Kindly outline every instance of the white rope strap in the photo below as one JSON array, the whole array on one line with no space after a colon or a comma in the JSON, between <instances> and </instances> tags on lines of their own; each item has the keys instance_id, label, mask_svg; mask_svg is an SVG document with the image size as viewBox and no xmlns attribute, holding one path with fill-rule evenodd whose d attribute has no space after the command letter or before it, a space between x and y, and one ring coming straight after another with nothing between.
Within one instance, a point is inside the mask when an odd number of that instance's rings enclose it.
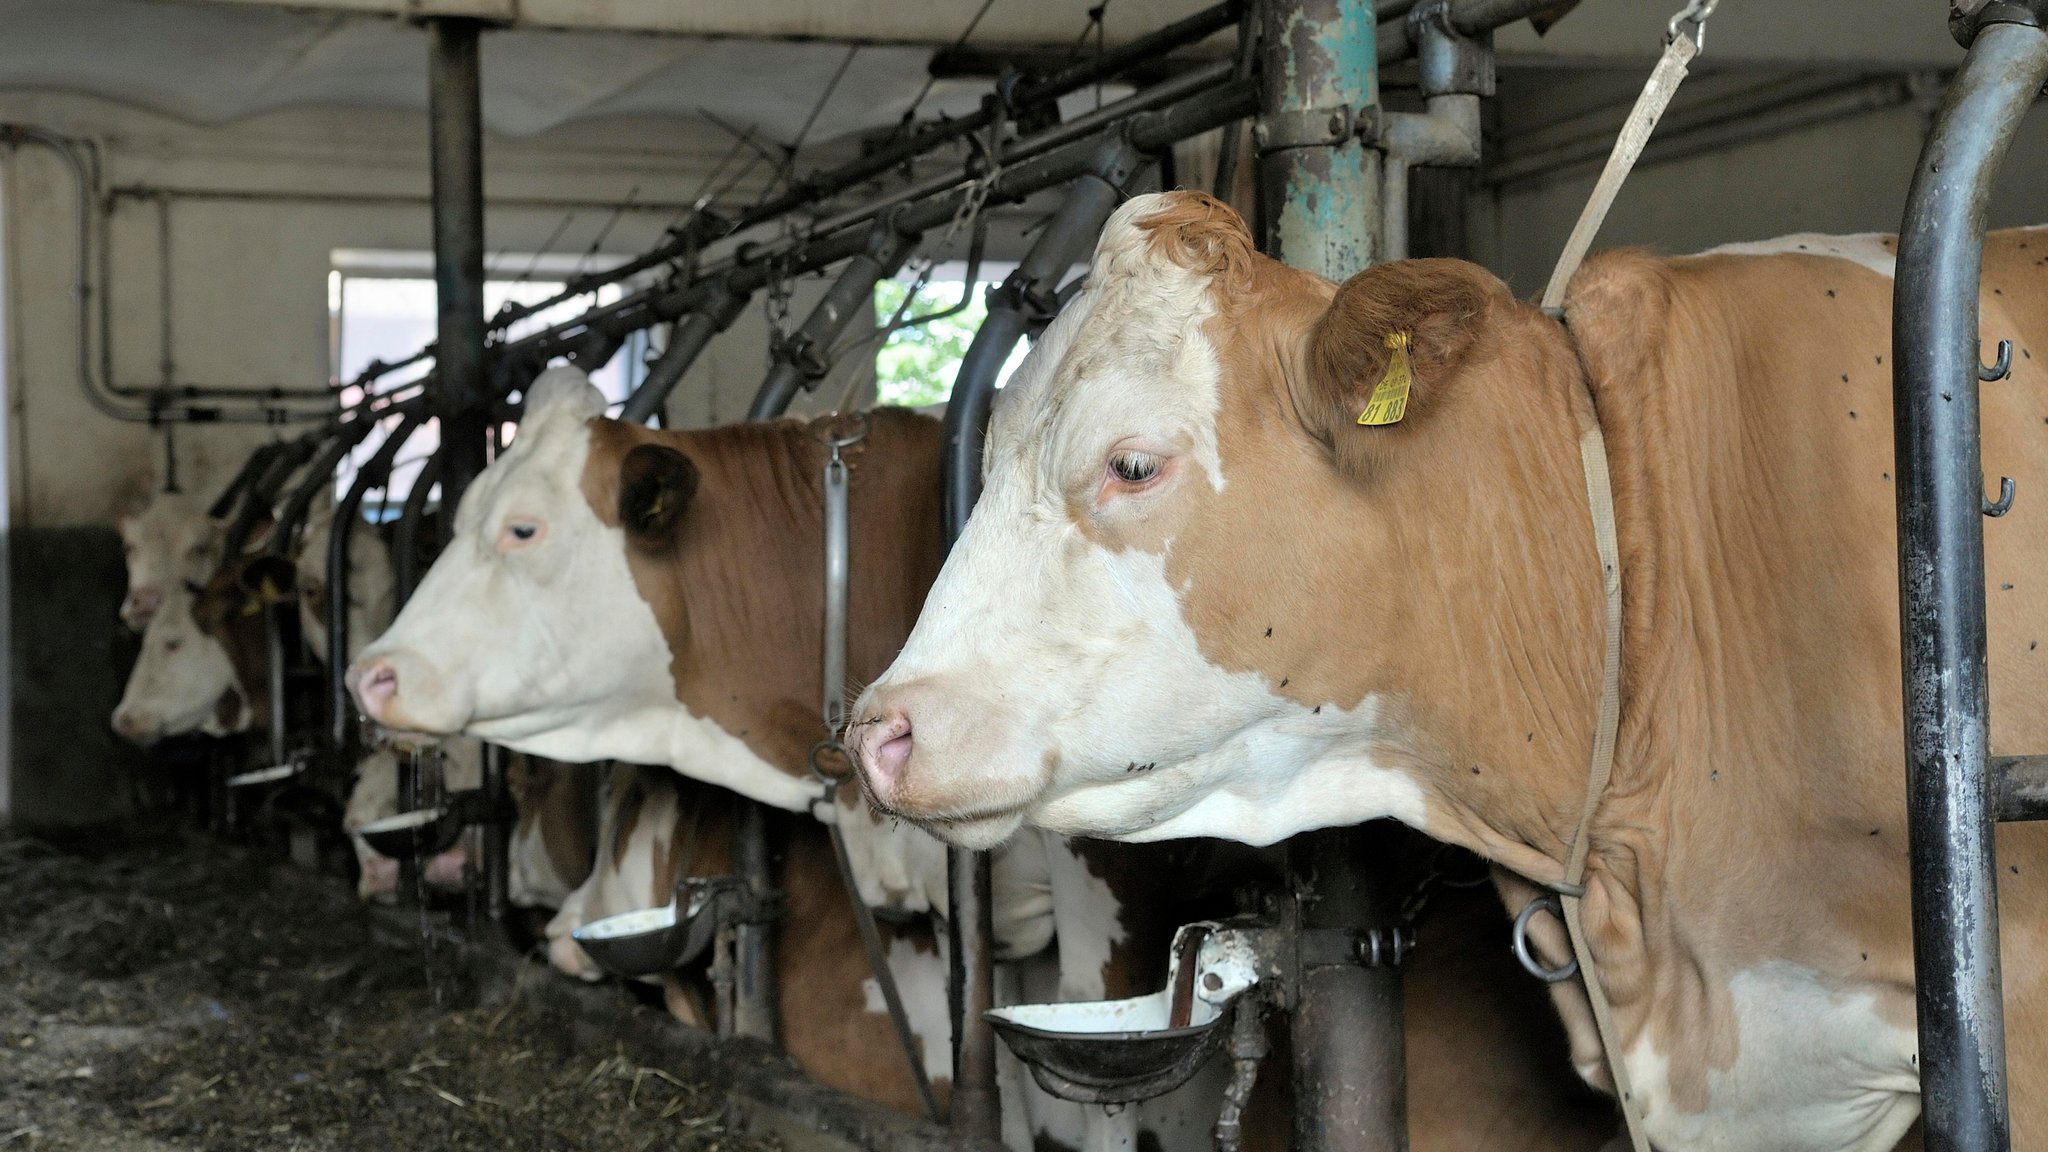
<instances>
[{"instance_id":1,"label":"white rope strap","mask_svg":"<svg viewBox=\"0 0 2048 1152\"><path fill-rule=\"evenodd\" d=\"M1608 461L1596 406L1579 442L1589 507L1602 574L1604 617L1603 674L1585 801L1569 850L1559 891L1568 934L1634 1152L1652 1152L1626 1066L1626 1058L1583 922L1584 881L1592 824L1611 777L1619 721L1622 629L1621 571ZM1567 287L1583 261L1607 213L1699 51L1704 21L1719 0L1693 0L1673 21L1666 47L1623 127L1599 179L1560 256L1540 303L1546 313L1561 318Z\"/></svg>"}]
</instances>

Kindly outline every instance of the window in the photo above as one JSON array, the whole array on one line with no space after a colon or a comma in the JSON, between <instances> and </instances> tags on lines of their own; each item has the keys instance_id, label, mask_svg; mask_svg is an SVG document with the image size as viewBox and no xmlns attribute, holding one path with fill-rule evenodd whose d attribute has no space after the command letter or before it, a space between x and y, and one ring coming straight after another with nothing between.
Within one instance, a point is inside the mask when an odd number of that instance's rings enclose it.
<instances>
[{"instance_id":1,"label":"window","mask_svg":"<svg viewBox=\"0 0 2048 1152\"><path fill-rule=\"evenodd\" d=\"M336 250L329 282L331 371L337 384L348 384L374 361L396 362L411 356L436 339L437 297L429 253ZM507 303L533 304L560 293L568 276L616 263L616 257L587 263L501 253L488 270L510 273L485 282L484 301L486 316L496 315ZM439 444L437 421L430 420L402 448L379 504L392 514L410 491L413 480ZM645 333L639 333L591 378L614 405L620 404L645 374ZM593 305L615 302L626 288L610 284L589 295L570 300L517 322L507 332L514 339L579 315ZM400 422L395 416L367 437L336 470L336 497L345 494L358 472ZM423 377L432 367L428 360L389 372L371 386L380 392ZM340 400L345 405L361 398L360 390L344 387ZM380 519L385 512L372 507L370 516Z\"/></svg>"},{"instance_id":2,"label":"window","mask_svg":"<svg viewBox=\"0 0 2048 1152\"><path fill-rule=\"evenodd\" d=\"M1008 270L1000 269L995 280L979 280L974 286L968 306L957 314L892 332L876 352L876 404L917 407L944 403L950 395L961 360L986 315L985 294ZM904 313L905 318L949 309L959 302L964 268L956 263L949 269L943 265L919 291ZM888 279L878 284L874 297L877 326L886 326L902 307L911 283ZM997 376L1000 388L1029 351L1029 341L1020 341ZM948 269L954 273L950 280L940 278ZM981 274L988 275L992 270L985 263Z\"/></svg>"}]
</instances>

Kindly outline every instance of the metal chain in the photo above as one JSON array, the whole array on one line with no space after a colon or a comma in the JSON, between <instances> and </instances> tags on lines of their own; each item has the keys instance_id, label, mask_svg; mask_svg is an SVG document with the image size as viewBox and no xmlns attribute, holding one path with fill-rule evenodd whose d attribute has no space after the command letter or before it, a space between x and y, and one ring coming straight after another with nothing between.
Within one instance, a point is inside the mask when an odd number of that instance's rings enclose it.
<instances>
[{"instance_id":1,"label":"metal chain","mask_svg":"<svg viewBox=\"0 0 2048 1152\"><path fill-rule=\"evenodd\" d=\"M1667 26L1666 44L1673 42L1679 37L1682 25L1690 24L1692 28L1692 38L1699 51L1704 51L1704 25L1721 0L1689 0L1686 7L1672 17Z\"/></svg>"}]
</instances>

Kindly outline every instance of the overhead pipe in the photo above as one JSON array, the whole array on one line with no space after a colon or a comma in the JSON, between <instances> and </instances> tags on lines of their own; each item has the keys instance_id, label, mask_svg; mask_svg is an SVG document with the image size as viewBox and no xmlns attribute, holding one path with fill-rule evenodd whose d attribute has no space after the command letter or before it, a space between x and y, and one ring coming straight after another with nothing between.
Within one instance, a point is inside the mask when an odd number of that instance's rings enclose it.
<instances>
[{"instance_id":1,"label":"overhead pipe","mask_svg":"<svg viewBox=\"0 0 2048 1152\"><path fill-rule=\"evenodd\" d=\"M960 362L944 419L942 477L945 540L949 549L959 539L979 494L986 427L1000 370L1021 338L1058 309L1059 277L1086 258L1095 239L1123 197L1125 186L1142 164L1143 155L1118 133L1101 142L1091 167L1070 185L1060 209L1040 232L1024 260L1001 285L987 292L988 312ZM1001 1128L997 1094L995 1036L984 1014L994 1007L993 928L990 866L988 854L948 848L950 1002L955 1043L950 1126L957 1135L999 1139Z\"/></svg>"},{"instance_id":2,"label":"overhead pipe","mask_svg":"<svg viewBox=\"0 0 2048 1152\"><path fill-rule=\"evenodd\" d=\"M1450 16L1452 0L1424 0L1410 9L1407 22L1419 47L1420 89L1426 106L1423 113L1381 111L1376 143L1382 152L1381 259L1406 259L1409 251L1409 171L1416 166L1473 167L1480 163L1482 138L1480 100L1496 91L1490 33L1470 38L1454 30Z\"/></svg>"},{"instance_id":3,"label":"overhead pipe","mask_svg":"<svg viewBox=\"0 0 2048 1152\"><path fill-rule=\"evenodd\" d=\"M2048 36L2041 27L2048 3L1989 3L1957 23L1969 55L1951 84L1916 166L1899 237L1893 324L1895 454L1906 775L1920 1081L1925 1144L1929 1152L2006 1152L2010 1145L1988 723L1989 699L1979 402L1979 301L1983 235L1994 179L2025 113L2048 79Z\"/></svg>"},{"instance_id":4,"label":"overhead pipe","mask_svg":"<svg viewBox=\"0 0 2048 1152\"><path fill-rule=\"evenodd\" d=\"M920 234L904 231L885 221L870 229L864 249L850 258L836 281L797 330L774 342L771 367L748 412L748 420L770 420L782 415L799 390L814 390L831 368L831 346L855 316L872 307L872 296L878 281L894 274L915 247Z\"/></svg>"},{"instance_id":5,"label":"overhead pipe","mask_svg":"<svg viewBox=\"0 0 2048 1152\"><path fill-rule=\"evenodd\" d=\"M326 412L294 413L286 406L295 402L317 401L331 409L333 395L326 389L254 388L184 385L172 389L119 385L112 378L111 245L103 227L98 248L99 290L93 288L94 221L100 217L96 202L99 182L96 159L88 159L92 144L33 125L0 123L0 143L39 146L57 155L71 171L76 189L76 236L77 364L78 382L89 403L102 414L116 420L139 423L196 422L270 423L286 420L323 418ZM202 398L263 403L248 409L199 406L189 403ZM99 335L99 366L95 372L92 351L96 294Z\"/></svg>"},{"instance_id":6,"label":"overhead pipe","mask_svg":"<svg viewBox=\"0 0 2048 1152\"><path fill-rule=\"evenodd\" d=\"M673 324L666 347L652 364L640 385L626 401L619 419L628 422L645 422L662 410L669 395L714 336L730 327L750 301L751 296L732 291L728 280L713 281L707 303L689 312Z\"/></svg>"}]
</instances>

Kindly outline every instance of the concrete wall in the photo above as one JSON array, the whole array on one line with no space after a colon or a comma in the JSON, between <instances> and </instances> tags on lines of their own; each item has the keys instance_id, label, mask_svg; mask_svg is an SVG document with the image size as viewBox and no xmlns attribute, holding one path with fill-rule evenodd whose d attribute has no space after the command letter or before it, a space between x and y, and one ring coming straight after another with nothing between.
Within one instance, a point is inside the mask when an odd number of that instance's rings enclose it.
<instances>
[{"instance_id":1,"label":"concrete wall","mask_svg":"<svg viewBox=\"0 0 2048 1152\"><path fill-rule=\"evenodd\" d=\"M321 386L329 375L327 277L333 248L427 249L431 245L424 122L414 114L373 110L281 112L226 126L201 128L81 97L0 94L0 120L28 123L101 142L106 186L236 193L237 199L172 194L168 199L172 360L178 381L225 386ZM39 149L22 149L0 158L6 208L11 511L17 527L105 523L125 485L161 462L149 429L105 418L90 408L77 383L74 186L60 161ZM535 251L575 205L583 205L553 249L580 254L611 215L604 205L631 197L643 206L623 213L603 244L606 252L635 253L654 243L680 203L687 203L724 147L660 122L586 124L516 141L493 139L487 147L487 250ZM123 383L147 385L162 379L159 205L119 196L111 225L114 376ZM213 489L268 431L214 426L180 433L181 464L192 487Z\"/></svg>"},{"instance_id":2,"label":"concrete wall","mask_svg":"<svg viewBox=\"0 0 2048 1152\"><path fill-rule=\"evenodd\" d=\"M1601 232L1596 249L1642 244L1670 254L1690 253L1724 243L1768 238L1795 232L1896 232L1927 123L1918 108L1903 106L1796 132L1730 150L1639 168L1625 186ZM1474 196L1470 229L1471 256L1503 276L1521 296L1539 293L1591 190L1597 172ZM2003 172L1990 214L1994 228L2048 222L2048 113L2037 108L2027 119Z\"/></svg>"}]
</instances>

